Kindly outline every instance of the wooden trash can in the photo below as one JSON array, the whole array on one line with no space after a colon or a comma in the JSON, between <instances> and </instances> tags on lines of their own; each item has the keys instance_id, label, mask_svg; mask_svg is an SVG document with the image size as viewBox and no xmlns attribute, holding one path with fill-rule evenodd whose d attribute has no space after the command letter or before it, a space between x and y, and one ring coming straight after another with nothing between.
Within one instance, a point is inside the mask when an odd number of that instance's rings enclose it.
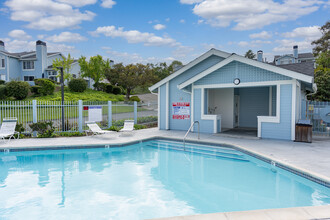
<instances>
[{"instance_id":1,"label":"wooden trash can","mask_svg":"<svg viewBox=\"0 0 330 220\"><path fill-rule=\"evenodd\" d=\"M310 120L299 120L297 124L296 123L295 136L295 141L298 142L303 142L312 143L312 126L310 122Z\"/></svg>"}]
</instances>

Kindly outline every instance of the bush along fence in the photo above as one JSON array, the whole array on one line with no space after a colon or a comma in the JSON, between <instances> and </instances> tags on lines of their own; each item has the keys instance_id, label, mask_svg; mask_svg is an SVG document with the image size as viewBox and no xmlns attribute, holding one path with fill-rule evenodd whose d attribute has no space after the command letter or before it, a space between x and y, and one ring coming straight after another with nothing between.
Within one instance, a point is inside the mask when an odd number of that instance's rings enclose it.
<instances>
[{"instance_id":1,"label":"bush along fence","mask_svg":"<svg viewBox=\"0 0 330 220\"><path fill-rule=\"evenodd\" d=\"M133 119L136 124L140 124L157 123L157 107L150 108L150 103L146 104L139 104L136 102L113 102L81 101L65 101L63 106L60 101L41 101L33 100L31 101L0 101L0 122L2 123L3 118L10 117L15 117L18 119L18 123L26 133L32 133L31 124L39 122L46 122L51 121L56 133L57 132L82 132L87 129L86 122L92 120L97 121L102 128L109 128L112 126L123 126L124 120ZM64 126L62 126L62 108L64 108Z\"/></svg>"},{"instance_id":2,"label":"bush along fence","mask_svg":"<svg viewBox=\"0 0 330 220\"><path fill-rule=\"evenodd\" d=\"M301 118L303 119L307 119L311 120L312 127L314 136L315 135L319 135L330 136L330 102L313 101L307 100L302 100L301 113Z\"/></svg>"}]
</instances>

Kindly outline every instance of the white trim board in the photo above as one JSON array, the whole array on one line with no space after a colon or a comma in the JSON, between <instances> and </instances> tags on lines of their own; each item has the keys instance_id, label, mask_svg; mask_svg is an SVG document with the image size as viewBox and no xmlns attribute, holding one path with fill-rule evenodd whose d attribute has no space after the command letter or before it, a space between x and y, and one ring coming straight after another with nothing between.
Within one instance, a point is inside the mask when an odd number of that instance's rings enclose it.
<instances>
[{"instance_id":1,"label":"white trim board","mask_svg":"<svg viewBox=\"0 0 330 220\"><path fill-rule=\"evenodd\" d=\"M277 84L279 85L276 85L276 104L276 116L257 116L258 128L258 137L261 138L262 123L268 122L269 123L280 123L280 93L281 87L280 89L281 84Z\"/></svg>"},{"instance_id":2,"label":"white trim board","mask_svg":"<svg viewBox=\"0 0 330 220\"><path fill-rule=\"evenodd\" d=\"M213 55L216 55L220 57L226 58L230 56L230 53L229 53L212 48L212 49L195 59L180 69L169 76L165 78L159 82L150 87L149 88L150 91L152 91L169 81L174 78L178 76L189 69L201 62L209 57Z\"/></svg>"},{"instance_id":3,"label":"white trim board","mask_svg":"<svg viewBox=\"0 0 330 220\"><path fill-rule=\"evenodd\" d=\"M217 133L217 120L219 120L220 118L220 123L221 123L221 115L208 115L204 114L205 95L204 92L205 94L205 89L201 88L201 120L212 120L214 121L213 128L213 133ZM221 130L221 125L220 124L220 129L219 133Z\"/></svg>"},{"instance_id":4,"label":"white trim board","mask_svg":"<svg viewBox=\"0 0 330 220\"><path fill-rule=\"evenodd\" d=\"M168 130L169 128L169 107L170 109L169 102L169 82L166 82L166 95L165 93L166 97L165 96L166 100L166 115L165 113L166 117L166 124L165 129Z\"/></svg>"},{"instance_id":5,"label":"white trim board","mask_svg":"<svg viewBox=\"0 0 330 220\"><path fill-rule=\"evenodd\" d=\"M240 83L239 85L235 85L231 83L221 84L215 84L199 85L195 85L194 88L211 88L209 89L216 88L235 88L246 87L250 87L269 86L286 84L292 84L293 80L283 80L281 81L270 81L254 82Z\"/></svg>"},{"instance_id":6,"label":"white trim board","mask_svg":"<svg viewBox=\"0 0 330 220\"><path fill-rule=\"evenodd\" d=\"M160 97L161 93L160 90L160 86L158 89L158 101L157 99L158 103L158 125L157 126L160 131Z\"/></svg>"},{"instance_id":7,"label":"white trim board","mask_svg":"<svg viewBox=\"0 0 330 220\"><path fill-rule=\"evenodd\" d=\"M295 125L296 121L295 117L296 111L296 94L297 84L295 79L292 83L292 100L291 117L291 140L295 140Z\"/></svg>"},{"instance_id":8,"label":"white trim board","mask_svg":"<svg viewBox=\"0 0 330 220\"><path fill-rule=\"evenodd\" d=\"M257 61L253 60L234 54L232 54L232 55L209 68L203 71L197 75L179 85L178 86L179 89L182 89L189 85L210 74L215 71L232 62L235 61L243 63L276 73L296 79L309 83L313 83L313 78L312 76L308 76L300 73L288 70L275 66Z\"/></svg>"}]
</instances>

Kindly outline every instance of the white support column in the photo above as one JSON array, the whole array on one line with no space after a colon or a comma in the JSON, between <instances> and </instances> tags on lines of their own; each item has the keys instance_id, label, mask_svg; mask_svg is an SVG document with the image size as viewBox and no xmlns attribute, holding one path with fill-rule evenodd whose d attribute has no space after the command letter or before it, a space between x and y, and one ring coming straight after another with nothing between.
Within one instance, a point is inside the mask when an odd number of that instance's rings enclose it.
<instances>
[{"instance_id":1,"label":"white support column","mask_svg":"<svg viewBox=\"0 0 330 220\"><path fill-rule=\"evenodd\" d=\"M269 86L269 116L272 116L272 86Z\"/></svg>"},{"instance_id":2,"label":"white support column","mask_svg":"<svg viewBox=\"0 0 330 220\"><path fill-rule=\"evenodd\" d=\"M292 87L292 107L291 112L292 110L291 115L291 140L295 140L295 130L296 116L295 118L296 110L296 80L293 80Z\"/></svg>"},{"instance_id":3,"label":"white support column","mask_svg":"<svg viewBox=\"0 0 330 220\"><path fill-rule=\"evenodd\" d=\"M159 131L160 129L160 98L161 90L160 92L161 88L162 87L158 87L158 126L157 124Z\"/></svg>"},{"instance_id":4,"label":"white support column","mask_svg":"<svg viewBox=\"0 0 330 220\"><path fill-rule=\"evenodd\" d=\"M169 128L169 109L170 107L169 104L170 106L169 101L169 82L166 82L166 130L170 129Z\"/></svg>"},{"instance_id":5,"label":"white support column","mask_svg":"<svg viewBox=\"0 0 330 220\"><path fill-rule=\"evenodd\" d=\"M194 121L194 84L192 84L192 88L190 89L192 89L191 96L191 125ZM194 131L194 127L193 126L192 131Z\"/></svg>"}]
</instances>

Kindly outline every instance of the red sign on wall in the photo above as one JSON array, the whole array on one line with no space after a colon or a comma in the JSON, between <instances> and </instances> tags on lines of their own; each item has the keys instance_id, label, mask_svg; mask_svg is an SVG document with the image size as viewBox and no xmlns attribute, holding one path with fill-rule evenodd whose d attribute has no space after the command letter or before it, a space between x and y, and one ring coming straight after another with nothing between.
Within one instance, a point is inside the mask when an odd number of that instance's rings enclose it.
<instances>
[{"instance_id":1,"label":"red sign on wall","mask_svg":"<svg viewBox=\"0 0 330 220\"><path fill-rule=\"evenodd\" d=\"M175 119L190 119L190 103L188 102L173 102L172 105L173 113L172 118Z\"/></svg>"}]
</instances>

